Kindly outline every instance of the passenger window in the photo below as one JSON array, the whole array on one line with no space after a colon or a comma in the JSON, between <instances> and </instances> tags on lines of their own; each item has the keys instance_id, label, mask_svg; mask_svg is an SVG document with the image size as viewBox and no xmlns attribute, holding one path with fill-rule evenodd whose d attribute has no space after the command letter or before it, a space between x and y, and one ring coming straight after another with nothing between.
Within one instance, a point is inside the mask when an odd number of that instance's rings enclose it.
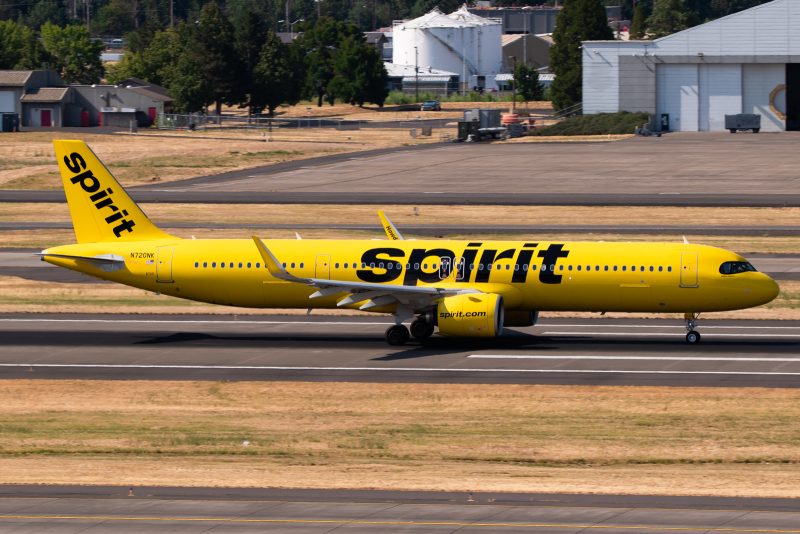
<instances>
[{"instance_id":1,"label":"passenger window","mask_svg":"<svg viewBox=\"0 0 800 534\"><path fill-rule=\"evenodd\" d=\"M365 269L366 267L366 263L364 262L363 261L361 265L362 267L360 268Z\"/></svg>"},{"instance_id":2,"label":"passenger window","mask_svg":"<svg viewBox=\"0 0 800 534\"><path fill-rule=\"evenodd\" d=\"M580 265L577 266L577 271L581 271L582 270L582 266Z\"/></svg>"},{"instance_id":3,"label":"passenger window","mask_svg":"<svg viewBox=\"0 0 800 534\"><path fill-rule=\"evenodd\" d=\"M568 266L568 271L572 271L573 270L573 266L571 265Z\"/></svg>"},{"instance_id":4,"label":"passenger window","mask_svg":"<svg viewBox=\"0 0 800 534\"><path fill-rule=\"evenodd\" d=\"M407 263L406 266L406 270L410 270L411 267L410 264Z\"/></svg>"},{"instance_id":5,"label":"passenger window","mask_svg":"<svg viewBox=\"0 0 800 534\"><path fill-rule=\"evenodd\" d=\"M301 262L299 266L300 266L301 269L304 268L304 263Z\"/></svg>"},{"instance_id":6,"label":"passenger window","mask_svg":"<svg viewBox=\"0 0 800 534\"><path fill-rule=\"evenodd\" d=\"M613 271L616 272L617 272L618 268L619 267L615 265L614 267L613 265Z\"/></svg>"},{"instance_id":7,"label":"passenger window","mask_svg":"<svg viewBox=\"0 0 800 534\"><path fill-rule=\"evenodd\" d=\"M650 266L649 269L650 272L654 272L654 267L652 266Z\"/></svg>"},{"instance_id":8,"label":"passenger window","mask_svg":"<svg viewBox=\"0 0 800 534\"><path fill-rule=\"evenodd\" d=\"M252 267L252 265L249 261L247 264L247 267L248 269Z\"/></svg>"},{"instance_id":9,"label":"passenger window","mask_svg":"<svg viewBox=\"0 0 800 534\"><path fill-rule=\"evenodd\" d=\"M640 272L645 272L645 267L643 266L640 267Z\"/></svg>"},{"instance_id":10,"label":"passenger window","mask_svg":"<svg viewBox=\"0 0 800 534\"><path fill-rule=\"evenodd\" d=\"M564 265L560 265L559 268L559 270L563 271L564 269Z\"/></svg>"},{"instance_id":11,"label":"passenger window","mask_svg":"<svg viewBox=\"0 0 800 534\"><path fill-rule=\"evenodd\" d=\"M243 267L243 263L241 262L238 263L238 268L242 268ZM293 262L292 267L294 267L294 263Z\"/></svg>"},{"instance_id":12,"label":"passenger window","mask_svg":"<svg viewBox=\"0 0 800 534\"><path fill-rule=\"evenodd\" d=\"M535 265L531 265L531 269L532 271L536 271L537 269L537 265L533 264Z\"/></svg>"},{"instance_id":13,"label":"passenger window","mask_svg":"<svg viewBox=\"0 0 800 534\"><path fill-rule=\"evenodd\" d=\"M589 265L586 266L586 271L591 271L591 266Z\"/></svg>"},{"instance_id":14,"label":"passenger window","mask_svg":"<svg viewBox=\"0 0 800 534\"><path fill-rule=\"evenodd\" d=\"M599 271L598 272L600 271L600 266L598 265L596 266L595 267L595 271Z\"/></svg>"},{"instance_id":15,"label":"passenger window","mask_svg":"<svg viewBox=\"0 0 800 534\"><path fill-rule=\"evenodd\" d=\"M524 264L523 267L523 271L527 271L529 266L527 265L529 264Z\"/></svg>"},{"instance_id":16,"label":"passenger window","mask_svg":"<svg viewBox=\"0 0 800 534\"><path fill-rule=\"evenodd\" d=\"M216 266L216 262L212 262L212 268L215 268Z\"/></svg>"},{"instance_id":17,"label":"passenger window","mask_svg":"<svg viewBox=\"0 0 800 534\"><path fill-rule=\"evenodd\" d=\"M658 268L658 272L663 272L663 266L659 266Z\"/></svg>"},{"instance_id":18,"label":"passenger window","mask_svg":"<svg viewBox=\"0 0 800 534\"><path fill-rule=\"evenodd\" d=\"M198 268L199 266L199 262L195 262L195 268Z\"/></svg>"},{"instance_id":19,"label":"passenger window","mask_svg":"<svg viewBox=\"0 0 800 534\"><path fill-rule=\"evenodd\" d=\"M220 265L221 268L225 268L225 262L221 262Z\"/></svg>"},{"instance_id":20,"label":"passenger window","mask_svg":"<svg viewBox=\"0 0 800 534\"><path fill-rule=\"evenodd\" d=\"M258 262L257 261L256 266L257 269L260 268L260 262Z\"/></svg>"},{"instance_id":21,"label":"passenger window","mask_svg":"<svg viewBox=\"0 0 800 534\"><path fill-rule=\"evenodd\" d=\"M609 267L608 266L604 266L604 271L607 272L609 271Z\"/></svg>"},{"instance_id":22,"label":"passenger window","mask_svg":"<svg viewBox=\"0 0 800 534\"><path fill-rule=\"evenodd\" d=\"M436 263L434 263L433 265L432 263L432 267L435 271L438 268Z\"/></svg>"},{"instance_id":23,"label":"passenger window","mask_svg":"<svg viewBox=\"0 0 800 534\"><path fill-rule=\"evenodd\" d=\"M375 263L370 263L370 268L373 269L375 268Z\"/></svg>"},{"instance_id":24,"label":"passenger window","mask_svg":"<svg viewBox=\"0 0 800 534\"><path fill-rule=\"evenodd\" d=\"M291 264L291 268L293 268L294 269L296 265L293 261ZM241 263L240 262L239 267L241 267Z\"/></svg>"},{"instance_id":25,"label":"passenger window","mask_svg":"<svg viewBox=\"0 0 800 534\"><path fill-rule=\"evenodd\" d=\"M340 263L335 263L334 267L337 269L338 269L340 265L338 264Z\"/></svg>"},{"instance_id":26,"label":"passenger window","mask_svg":"<svg viewBox=\"0 0 800 534\"><path fill-rule=\"evenodd\" d=\"M551 271L555 271L555 265L551 265L550 268Z\"/></svg>"},{"instance_id":27,"label":"passenger window","mask_svg":"<svg viewBox=\"0 0 800 534\"><path fill-rule=\"evenodd\" d=\"M547 271L547 268L546 264L543 264L541 267L541 271Z\"/></svg>"},{"instance_id":28,"label":"passenger window","mask_svg":"<svg viewBox=\"0 0 800 534\"><path fill-rule=\"evenodd\" d=\"M479 264L478 270L479 269L480 271L484 270L484 266L483 264Z\"/></svg>"},{"instance_id":29,"label":"passenger window","mask_svg":"<svg viewBox=\"0 0 800 534\"><path fill-rule=\"evenodd\" d=\"M348 268L348 263L346 262L343 264L343 268L346 269Z\"/></svg>"},{"instance_id":30,"label":"passenger window","mask_svg":"<svg viewBox=\"0 0 800 534\"><path fill-rule=\"evenodd\" d=\"M506 264L506 269L507 271L510 270L510 264Z\"/></svg>"},{"instance_id":31,"label":"passenger window","mask_svg":"<svg viewBox=\"0 0 800 534\"><path fill-rule=\"evenodd\" d=\"M631 272L635 272L636 271L636 267L634 266L631 267Z\"/></svg>"},{"instance_id":32,"label":"passenger window","mask_svg":"<svg viewBox=\"0 0 800 534\"><path fill-rule=\"evenodd\" d=\"M380 262L379 264L379 268L382 269L384 269L384 266L383 262Z\"/></svg>"},{"instance_id":33,"label":"passenger window","mask_svg":"<svg viewBox=\"0 0 800 534\"><path fill-rule=\"evenodd\" d=\"M426 263L424 264L423 265L423 269L428 269L428 264Z\"/></svg>"},{"instance_id":34,"label":"passenger window","mask_svg":"<svg viewBox=\"0 0 800 534\"><path fill-rule=\"evenodd\" d=\"M415 263L414 265L414 269L417 270L419 270L419 265L420 265L419 263Z\"/></svg>"},{"instance_id":35,"label":"passenger window","mask_svg":"<svg viewBox=\"0 0 800 534\"><path fill-rule=\"evenodd\" d=\"M670 266L668 266L667 270L668 272L672 272L672 267Z\"/></svg>"},{"instance_id":36,"label":"passenger window","mask_svg":"<svg viewBox=\"0 0 800 534\"><path fill-rule=\"evenodd\" d=\"M282 265L284 269L287 267L287 264L284 262Z\"/></svg>"},{"instance_id":37,"label":"passenger window","mask_svg":"<svg viewBox=\"0 0 800 534\"><path fill-rule=\"evenodd\" d=\"M492 270L493 266L493 264L487 264L487 268L490 272Z\"/></svg>"},{"instance_id":38,"label":"passenger window","mask_svg":"<svg viewBox=\"0 0 800 534\"><path fill-rule=\"evenodd\" d=\"M203 262L203 267L206 268L207 268L207 262Z\"/></svg>"},{"instance_id":39,"label":"passenger window","mask_svg":"<svg viewBox=\"0 0 800 534\"><path fill-rule=\"evenodd\" d=\"M622 267L622 271L625 272L627 268L627 267L623 265Z\"/></svg>"},{"instance_id":40,"label":"passenger window","mask_svg":"<svg viewBox=\"0 0 800 534\"><path fill-rule=\"evenodd\" d=\"M519 271L519 264L515 264L515 268L514 269L515 271Z\"/></svg>"},{"instance_id":41,"label":"passenger window","mask_svg":"<svg viewBox=\"0 0 800 534\"><path fill-rule=\"evenodd\" d=\"M402 270L402 264L398 263L396 265L397 270Z\"/></svg>"},{"instance_id":42,"label":"passenger window","mask_svg":"<svg viewBox=\"0 0 800 534\"><path fill-rule=\"evenodd\" d=\"M229 267L232 268L234 267L234 263L232 262L230 262Z\"/></svg>"}]
</instances>

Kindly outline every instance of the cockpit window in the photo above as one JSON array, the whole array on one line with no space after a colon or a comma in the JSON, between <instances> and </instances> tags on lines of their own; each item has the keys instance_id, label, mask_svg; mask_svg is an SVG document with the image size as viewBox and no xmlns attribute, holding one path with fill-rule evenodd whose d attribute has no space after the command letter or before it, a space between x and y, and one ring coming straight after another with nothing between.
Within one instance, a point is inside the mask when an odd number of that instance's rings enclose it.
<instances>
[{"instance_id":1,"label":"cockpit window","mask_svg":"<svg viewBox=\"0 0 800 534\"><path fill-rule=\"evenodd\" d=\"M743 272L756 272L756 270L750 263L746 262L724 262L720 267L719 271L723 274L735 274Z\"/></svg>"}]
</instances>

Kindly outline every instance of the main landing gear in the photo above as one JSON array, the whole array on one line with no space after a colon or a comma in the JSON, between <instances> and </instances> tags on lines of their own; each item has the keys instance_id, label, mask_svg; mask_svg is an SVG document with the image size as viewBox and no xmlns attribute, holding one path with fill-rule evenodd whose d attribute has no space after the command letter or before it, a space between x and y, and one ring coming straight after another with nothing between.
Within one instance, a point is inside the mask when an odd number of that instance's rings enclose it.
<instances>
[{"instance_id":1,"label":"main landing gear","mask_svg":"<svg viewBox=\"0 0 800 534\"><path fill-rule=\"evenodd\" d=\"M405 344L411 336L420 340L428 338L434 333L435 327L434 320L430 314L424 314L415 318L410 325L410 330L401 324L394 325L388 328L385 333L385 338L388 344L394 346Z\"/></svg>"},{"instance_id":2,"label":"main landing gear","mask_svg":"<svg viewBox=\"0 0 800 534\"><path fill-rule=\"evenodd\" d=\"M701 339L700 333L694 330L695 326L696 326L699 313L689 313L688 311L685 315L687 333L686 338L687 343L692 344L698 344Z\"/></svg>"},{"instance_id":3,"label":"main landing gear","mask_svg":"<svg viewBox=\"0 0 800 534\"><path fill-rule=\"evenodd\" d=\"M409 339L410 334L408 328L401 324L390 326L385 333L385 339L389 345L396 346L405 344Z\"/></svg>"}]
</instances>

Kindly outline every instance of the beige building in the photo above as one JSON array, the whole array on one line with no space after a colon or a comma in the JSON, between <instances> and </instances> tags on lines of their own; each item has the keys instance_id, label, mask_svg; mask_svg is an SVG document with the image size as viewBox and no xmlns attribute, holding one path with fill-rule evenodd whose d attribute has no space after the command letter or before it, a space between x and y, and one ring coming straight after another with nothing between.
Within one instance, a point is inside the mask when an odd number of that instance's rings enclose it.
<instances>
[{"instance_id":1,"label":"beige building","mask_svg":"<svg viewBox=\"0 0 800 534\"><path fill-rule=\"evenodd\" d=\"M549 49L553 44L542 38L529 34L506 34L502 36L502 45L503 55L510 69L513 69L513 61L508 59L511 55L515 57L517 62L524 63L531 67L541 68L549 65Z\"/></svg>"}]
</instances>

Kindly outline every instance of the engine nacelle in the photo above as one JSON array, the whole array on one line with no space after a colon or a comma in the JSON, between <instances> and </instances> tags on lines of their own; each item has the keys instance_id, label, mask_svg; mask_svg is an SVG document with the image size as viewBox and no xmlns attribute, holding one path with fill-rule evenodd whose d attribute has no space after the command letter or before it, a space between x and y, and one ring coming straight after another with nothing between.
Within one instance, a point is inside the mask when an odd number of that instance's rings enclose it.
<instances>
[{"instance_id":1,"label":"engine nacelle","mask_svg":"<svg viewBox=\"0 0 800 534\"><path fill-rule=\"evenodd\" d=\"M504 308L502 295L492 294L475 293L443 298L438 305L438 325L440 334L447 336L460 337L495 337L501 334L504 322Z\"/></svg>"},{"instance_id":2,"label":"engine nacelle","mask_svg":"<svg viewBox=\"0 0 800 534\"><path fill-rule=\"evenodd\" d=\"M505 313L503 327L525 327L534 326L538 322L539 312L537 311L506 311Z\"/></svg>"}]
</instances>

